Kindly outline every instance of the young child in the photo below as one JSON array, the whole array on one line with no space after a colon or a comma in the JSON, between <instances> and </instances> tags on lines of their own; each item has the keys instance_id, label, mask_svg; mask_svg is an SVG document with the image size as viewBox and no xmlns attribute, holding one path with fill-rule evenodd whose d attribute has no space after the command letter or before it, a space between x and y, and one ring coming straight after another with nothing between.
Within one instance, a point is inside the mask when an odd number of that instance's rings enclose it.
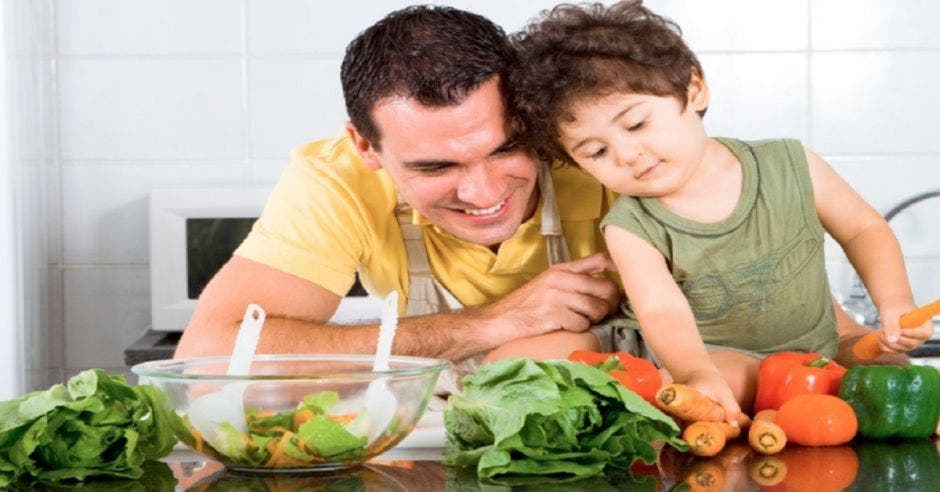
<instances>
[{"instance_id":1,"label":"young child","mask_svg":"<svg viewBox=\"0 0 940 492\"><path fill-rule=\"evenodd\" d=\"M864 281L884 320L879 342L883 350L896 353L911 350L933 335L931 324L900 332L899 316L914 307L900 248L886 222L823 160L794 140L745 141L707 136L702 119L709 102L709 90L698 60L682 40L678 26L632 0L613 5L557 6L514 37L521 59L512 81L516 106L532 147L544 157L575 163L621 196L601 223L608 247L620 275L627 299L623 309L641 333L644 343L672 379L692 386L724 406L729 423L741 409L751 405L756 367L761 356L785 350L810 351L834 357L839 339L822 255L825 232L837 240Z\"/></svg>"}]
</instances>

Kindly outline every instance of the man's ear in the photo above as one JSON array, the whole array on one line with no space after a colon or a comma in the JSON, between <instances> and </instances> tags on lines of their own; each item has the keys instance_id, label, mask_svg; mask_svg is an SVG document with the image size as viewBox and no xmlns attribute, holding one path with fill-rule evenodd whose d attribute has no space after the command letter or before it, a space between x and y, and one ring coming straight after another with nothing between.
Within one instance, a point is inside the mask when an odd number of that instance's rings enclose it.
<instances>
[{"instance_id":1,"label":"man's ear","mask_svg":"<svg viewBox=\"0 0 940 492\"><path fill-rule=\"evenodd\" d=\"M687 106L694 111L701 112L708 108L710 94L708 85L699 71L693 68L688 87L687 96Z\"/></svg>"},{"instance_id":2,"label":"man's ear","mask_svg":"<svg viewBox=\"0 0 940 492\"><path fill-rule=\"evenodd\" d=\"M375 147L362 135L359 132L351 122L347 121L345 124L345 128L353 142L356 149L366 166L374 170L378 170L382 167L377 155Z\"/></svg>"}]
</instances>

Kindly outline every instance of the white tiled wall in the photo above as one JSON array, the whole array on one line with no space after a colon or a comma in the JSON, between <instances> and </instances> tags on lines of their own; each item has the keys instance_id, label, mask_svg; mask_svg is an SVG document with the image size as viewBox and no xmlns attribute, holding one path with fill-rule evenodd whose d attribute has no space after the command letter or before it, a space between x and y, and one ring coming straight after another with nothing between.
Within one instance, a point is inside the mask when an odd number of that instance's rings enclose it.
<instances>
[{"instance_id":1,"label":"white tiled wall","mask_svg":"<svg viewBox=\"0 0 940 492\"><path fill-rule=\"evenodd\" d=\"M95 366L120 367L122 349L147 328L149 312L146 200L149 189L159 186L186 185L273 184L291 148L307 139L335 134L345 119L337 72L345 45L353 36L389 11L412 2L399 1L235 0L56 0L54 5L58 136L57 155L63 178L50 201L61 205L61 220L49 222L62 243L55 248L51 278L63 295L51 316L62 324L60 359L44 369L52 377ZM691 46L700 54L713 95L706 122L711 133L749 138L796 136L827 159L881 211L916 191L940 188L940 128L934 120L940 112L940 31L934 26L940 6L932 0L889 2L882 0L651 0L648 5L679 22ZM919 300L940 297L940 226L940 199L913 208L894 223L911 260L913 282ZM448 3L485 14L512 32L553 1L456 0ZM835 292L844 291L851 273L832 244L828 250Z\"/></svg>"}]
</instances>

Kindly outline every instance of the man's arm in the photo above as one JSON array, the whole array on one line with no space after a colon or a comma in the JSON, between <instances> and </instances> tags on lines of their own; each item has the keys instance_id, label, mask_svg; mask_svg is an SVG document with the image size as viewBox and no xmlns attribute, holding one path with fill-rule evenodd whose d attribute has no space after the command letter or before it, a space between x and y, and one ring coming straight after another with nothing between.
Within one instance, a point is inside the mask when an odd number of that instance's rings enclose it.
<instances>
[{"instance_id":1,"label":"man's arm","mask_svg":"<svg viewBox=\"0 0 940 492\"><path fill-rule=\"evenodd\" d=\"M339 305L340 296L314 283L246 258L234 256L213 278L200 297L195 312L180 341L175 356L179 358L197 356L229 354L234 346L234 340L246 306L252 302L260 305L268 312L258 347L258 353L374 353L378 332L378 325L332 326L326 324ZM465 350L485 349L485 344L474 343L468 319L440 320L438 316L401 319L395 340L394 353L404 355L418 355L451 358L466 357Z\"/></svg>"},{"instance_id":2,"label":"man's arm","mask_svg":"<svg viewBox=\"0 0 940 492\"><path fill-rule=\"evenodd\" d=\"M245 307L250 303L260 304L268 312L258 349L259 353L370 353L374 351L378 332L377 325L331 326L326 324L340 303L340 297L319 285L251 260L235 256L214 277L200 297L196 310L181 339L175 357L230 354ZM594 255L583 259L554 266L521 288L490 304L455 312L400 319L393 349L394 354L442 358L458 360L496 348L512 340L540 335L561 329L580 333L608 314L617 306L619 295L616 284L593 276L607 268L609 261L603 255Z\"/></svg>"}]
</instances>

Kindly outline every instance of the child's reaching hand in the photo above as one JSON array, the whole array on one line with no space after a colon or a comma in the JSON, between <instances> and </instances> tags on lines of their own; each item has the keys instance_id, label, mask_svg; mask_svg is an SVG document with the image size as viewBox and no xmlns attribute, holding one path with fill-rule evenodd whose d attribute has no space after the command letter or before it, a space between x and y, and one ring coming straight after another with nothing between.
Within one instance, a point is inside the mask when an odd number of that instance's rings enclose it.
<instances>
[{"instance_id":1,"label":"child's reaching hand","mask_svg":"<svg viewBox=\"0 0 940 492\"><path fill-rule=\"evenodd\" d=\"M901 328L900 323L900 317L917 308L912 302L905 301L879 305L879 314L882 326L879 331L879 346L885 353L901 353L915 349L932 337L934 332L933 323L931 319L918 326Z\"/></svg>"},{"instance_id":2,"label":"child's reaching hand","mask_svg":"<svg viewBox=\"0 0 940 492\"><path fill-rule=\"evenodd\" d=\"M741 409L729 385L717 370L701 370L689 374L684 384L693 388L710 399L716 402L724 409L726 422L735 427L738 427L738 420Z\"/></svg>"}]
</instances>

